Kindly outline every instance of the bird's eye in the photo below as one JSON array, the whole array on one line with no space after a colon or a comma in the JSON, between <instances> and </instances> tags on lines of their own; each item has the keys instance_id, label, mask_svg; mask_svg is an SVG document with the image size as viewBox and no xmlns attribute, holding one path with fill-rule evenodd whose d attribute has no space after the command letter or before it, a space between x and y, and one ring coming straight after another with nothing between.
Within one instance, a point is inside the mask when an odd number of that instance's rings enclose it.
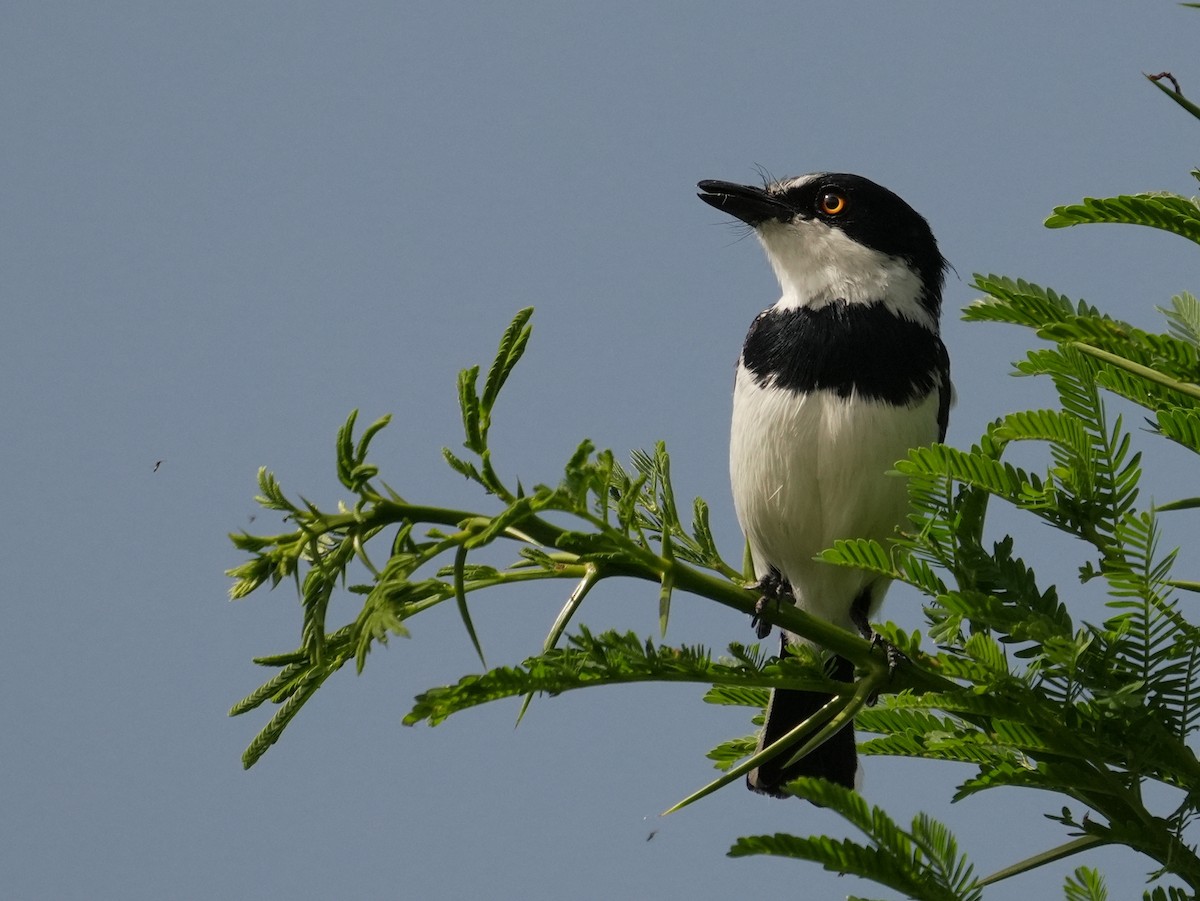
<instances>
[{"instance_id":1,"label":"bird's eye","mask_svg":"<svg viewBox=\"0 0 1200 901\"><path fill-rule=\"evenodd\" d=\"M830 215L837 215L841 213L846 209L847 203L846 199L844 195L835 191L826 191L821 194L818 201L818 208L823 214Z\"/></svg>"}]
</instances>

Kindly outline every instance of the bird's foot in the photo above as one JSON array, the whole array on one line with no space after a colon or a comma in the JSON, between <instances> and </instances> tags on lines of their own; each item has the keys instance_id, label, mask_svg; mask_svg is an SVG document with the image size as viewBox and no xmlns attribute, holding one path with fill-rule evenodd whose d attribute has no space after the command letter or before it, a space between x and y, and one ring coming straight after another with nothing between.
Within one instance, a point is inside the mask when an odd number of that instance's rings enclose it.
<instances>
[{"instance_id":1,"label":"bird's foot","mask_svg":"<svg viewBox=\"0 0 1200 901\"><path fill-rule=\"evenodd\" d=\"M888 665L889 677L894 673L902 661L906 659L904 655L898 648L879 633L871 630L870 640L873 647L884 647Z\"/></svg>"},{"instance_id":2,"label":"bird's foot","mask_svg":"<svg viewBox=\"0 0 1200 901\"><path fill-rule=\"evenodd\" d=\"M851 606L850 617L851 621L865 639L869 640L873 648L883 646L885 650L888 667L889 680L905 657L899 649L871 626L867 617L868 602L870 597L869 593L865 593ZM877 694L869 698L867 703L872 706L876 703Z\"/></svg>"},{"instance_id":3,"label":"bird's foot","mask_svg":"<svg viewBox=\"0 0 1200 901\"><path fill-rule=\"evenodd\" d=\"M752 590L763 592L755 605L752 623L756 636L761 640L770 635L771 625L764 617L769 605L773 605L776 610L781 602L795 604L795 597L790 585L776 569L772 568L767 574L756 582L748 586Z\"/></svg>"},{"instance_id":4,"label":"bird's foot","mask_svg":"<svg viewBox=\"0 0 1200 901\"><path fill-rule=\"evenodd\" d=\"M868 637L873 648L881 646L884 648L888 666L888 675L889 681L902 661L906 659L904 654L892 643L879 633L871 629ZM867 705L872 706L877 702L878 693L874 693L867 701Z\"/></svg>"}]
</instances>

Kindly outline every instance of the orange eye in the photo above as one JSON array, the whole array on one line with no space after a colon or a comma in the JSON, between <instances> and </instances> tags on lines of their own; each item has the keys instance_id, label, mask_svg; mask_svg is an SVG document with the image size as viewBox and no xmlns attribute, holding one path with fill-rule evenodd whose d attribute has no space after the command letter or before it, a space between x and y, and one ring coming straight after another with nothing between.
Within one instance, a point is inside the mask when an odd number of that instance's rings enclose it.
<instances>
[{"instance_id":1,"label":"orange eye","mask_svg":"<svg viewBox=\"0 0 1200 901\"><path fill-rule=\"evenodd\" d=\"M841 213L845 210L847 203L845 196L832 191L828 191L821 194L818 203L819 210L826 215L837 215Z\"/></svg>"}]
</instances>

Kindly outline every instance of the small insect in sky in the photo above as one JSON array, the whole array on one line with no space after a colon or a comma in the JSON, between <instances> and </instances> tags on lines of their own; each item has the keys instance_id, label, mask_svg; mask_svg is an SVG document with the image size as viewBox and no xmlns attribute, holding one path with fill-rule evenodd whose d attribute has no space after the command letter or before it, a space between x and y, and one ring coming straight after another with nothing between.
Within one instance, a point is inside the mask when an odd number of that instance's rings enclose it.
<instances>
[{"instance_id":1,"label":"small insect in sky","mask_svg":"<svg viewBox=\"0 0 1200 901\"><path fill-rule=\"evenodd\" d=\"M1168 80L1172 85L1175 94L1182 94L1179 83L1172 73L1165 71L1152 75L1147 75L1148 78L1156 83L1163 79Z\"/></svg>"}]
</instances>

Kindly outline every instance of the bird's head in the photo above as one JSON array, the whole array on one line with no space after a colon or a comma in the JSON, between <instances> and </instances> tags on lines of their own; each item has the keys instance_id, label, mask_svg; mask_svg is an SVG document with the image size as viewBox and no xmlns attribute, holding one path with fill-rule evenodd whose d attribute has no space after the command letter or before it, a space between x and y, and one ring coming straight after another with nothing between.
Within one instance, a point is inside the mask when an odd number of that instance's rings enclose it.
<instances>
[{"instance_id":1,"label":"bird's head","mask_svg":"<svg viewBox=\"0 0 1200 901\"><path fill-rule=\"evenodd\" d=\"M699 182L701 200L751 226L763 245L783 291L780 308L807 306L817 308L836 301L851 303L882 303L898 315L937 328L946 263L926 220L895 193L861 176L842 173L816 173L768 183L762 187L711 180Z\"/></svg>"}]
</instances>

